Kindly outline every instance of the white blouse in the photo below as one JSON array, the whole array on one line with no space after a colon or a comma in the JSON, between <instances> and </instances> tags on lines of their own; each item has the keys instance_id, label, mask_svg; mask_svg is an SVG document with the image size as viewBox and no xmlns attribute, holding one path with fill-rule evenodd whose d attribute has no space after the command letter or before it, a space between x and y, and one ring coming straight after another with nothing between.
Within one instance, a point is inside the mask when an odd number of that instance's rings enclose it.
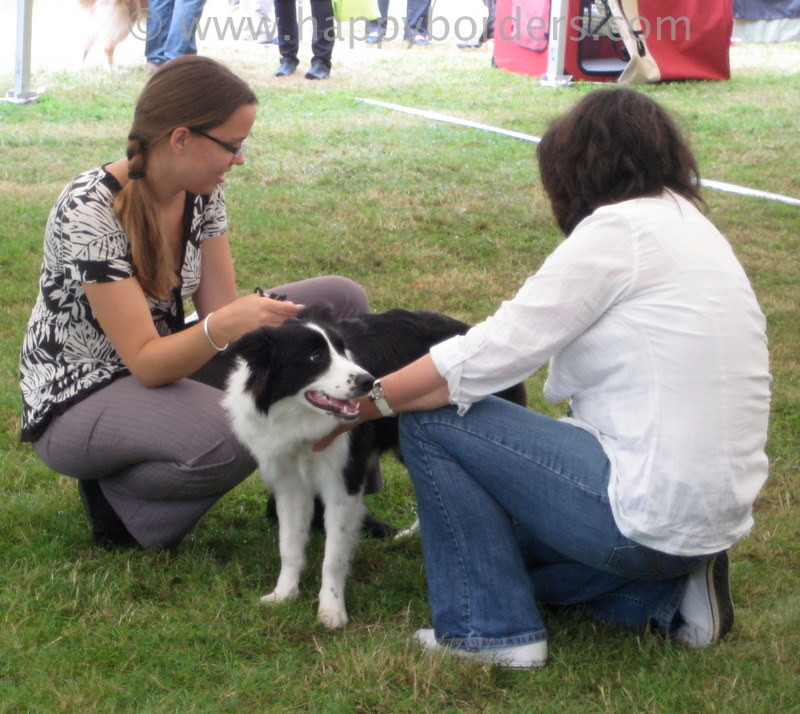
<instances>
[{"instance_id":1,"label":"white blouse","mask_svg":"<svg viewBox=\"0 0 800 714\"><path fill-rule=\"evenodd\" d=\"M752 528L752 505L769 471L765 451L770 397L766 323L750 284L729 243L691 202L668 191L660 197L635 199L599 208L577 226L519 291L492 316L466 333L432 348L433 364L448 382L452 402L464 413L473 402L522 380L550 361L544 394L552 402L570 399L573 416L565 420L595 433L612 463L608 495L617 525L624 535L642 544L675 555L700 555L727 549Z\"/></svg>"}]
</instances>

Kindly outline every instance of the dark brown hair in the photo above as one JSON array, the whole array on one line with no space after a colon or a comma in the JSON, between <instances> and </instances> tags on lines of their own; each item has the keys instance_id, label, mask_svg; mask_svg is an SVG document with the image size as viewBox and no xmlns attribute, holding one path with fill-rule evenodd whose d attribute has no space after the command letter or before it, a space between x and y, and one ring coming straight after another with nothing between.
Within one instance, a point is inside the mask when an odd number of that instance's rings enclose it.
<instances>
[{"instance_id":1,"label":"dark brown hair","mask_svg":"<svg viewBox=\"0 0 800 714\"><path fill-rule=\"evenodd\" d=\"M130 240L132 257L138 280L147 294L164 299L178 281L156 222L152 189L147 180L147 165L149 149L179 126L207 130L224 123L240 106L257 103L257 97L245 82L219 62L206 57L187 55L167 62L150 79L139 96L128 138L127 150L129 181L115 198L114 211Z\"/></svg>"},{"instance_id":2,"label":"dark brown hair","mask_svg":"<svg viewBox=\"0 0 800 714\"><path fill-rule=\"evenodd\" d=\"M552 122L542 138L537 151L541 180L559 227L568 236L580 221L601 206L639 197L657 195L668 188L701 206L705 205L699 193L699 173L695 158L674 121L660 105L642 93L628 88L594 90L578 102L569 112Z\"/></svg>"}]
</instances>

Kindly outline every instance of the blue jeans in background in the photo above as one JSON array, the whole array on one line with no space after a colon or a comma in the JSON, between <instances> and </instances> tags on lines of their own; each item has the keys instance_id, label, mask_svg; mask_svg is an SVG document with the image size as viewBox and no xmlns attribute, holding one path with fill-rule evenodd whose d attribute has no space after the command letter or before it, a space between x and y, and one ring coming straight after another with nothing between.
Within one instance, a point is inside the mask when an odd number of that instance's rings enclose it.
<instances>
[{"instance_id":1,"label":"blue jeans in background","mask_svg":"<svg viewBox=\"0 0 800 714\"><path fill-rule=\"evenodd\" d=\"M185 55L197 53L196 36L196 27L201 17L206 0L150 0L147 13L145 53L147 61L157 64Z\"/></svg>"},{"instance_id":2,"label":"blue jeans in background","mask_svg":"<svg viewBox=\"0 0 800 714\"><path fill-rule=\"evenodd\" d=\"M433 625L438 640L469 649L516 646L546 639L548 634L536 603L580 605L598 618L626 627L639 628L653 621L661 632L670 635L689 572L705 558L666 555L640 545L621 534L614 521L607 494L610 465L597 437L582 429L491 396L475 405L461 418L454 407L400 415L401 448L416 491Z\"/></svg>"}]
</instances>

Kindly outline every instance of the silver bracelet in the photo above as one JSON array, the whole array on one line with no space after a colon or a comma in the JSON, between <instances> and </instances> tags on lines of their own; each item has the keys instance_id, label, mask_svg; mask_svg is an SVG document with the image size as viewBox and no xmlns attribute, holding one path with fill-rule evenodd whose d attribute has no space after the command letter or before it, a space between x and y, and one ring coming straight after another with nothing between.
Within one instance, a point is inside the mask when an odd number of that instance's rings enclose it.
<instances>
[{"instance_id":1,"label":"silver bracelet","mask_svg":"<svg viewBox=\"0 0 800 714\"><path fill-rule=\"evenodd\" d=\"M229 343L227 343L222 347L217 346L210 336L209 331L208 323L210 318L213 315L213 311L207 315L203 321L203 330L206 338L211 346L218 352L222 352L227 348Z\"/></svg>"}]
</instances>

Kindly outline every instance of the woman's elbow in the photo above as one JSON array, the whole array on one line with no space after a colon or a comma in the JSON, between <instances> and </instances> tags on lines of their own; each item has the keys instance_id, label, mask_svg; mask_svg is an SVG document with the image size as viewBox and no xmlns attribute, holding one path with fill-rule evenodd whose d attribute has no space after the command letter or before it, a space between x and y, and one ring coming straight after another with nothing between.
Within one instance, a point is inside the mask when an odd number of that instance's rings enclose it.
<instances>
[{"instance_id":1,"label":"woman's elbow","mask_svg":"<svg viewBox=\"0 0 800 714\"><path fill-rule=\"evenodd\" d=\"M134 375L141 386L142 386L148 389L155 389L170 383L166 381L150 378L144 378L138 375Z\"/></svg>"},{"instance_id":2,"label":"woman's elbow","mask_svg":"<svg viewBox=\"0 0 800 714\"><path fill-rule=\"evenodd\" d=\"M141 386L148 389L155 389L169 384L175 380L167 377L166 375L150 370L138 368L128 368L131 373Z\"/></svg>"},{"instance_id":3,"label":"woman's elbow","mask_svg":"<svg viewBox=\"0 0 800 714\"><path fill-rule=\"evenodd\" d=\"M167 354L151 351L148 345L134 354L128 354L123 361L128 370L144 388L153 389L164 386L173 382L178 378L174 373L175 369Z\"/></svg>"}]
</instances>

